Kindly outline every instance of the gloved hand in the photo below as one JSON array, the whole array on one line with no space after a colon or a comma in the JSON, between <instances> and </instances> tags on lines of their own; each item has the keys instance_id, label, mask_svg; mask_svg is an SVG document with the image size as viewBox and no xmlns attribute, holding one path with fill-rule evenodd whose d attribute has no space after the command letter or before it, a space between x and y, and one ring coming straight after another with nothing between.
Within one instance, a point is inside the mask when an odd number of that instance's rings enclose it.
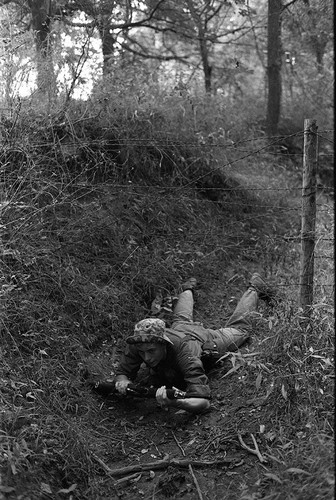
<instances>
[{"instance_id":1,"label":"gloved hand","mask_svg":"<svg viewBox=\"0 0 336 500\"><path fill-rule=\"evenodd\" d=\"M162 407L164 407L171 406L172 402L172 400L168 398L166 388L166 386L161 386L163 387L158 388L156 392L156 399L158 404Z\"/></svg>"},{"instance_id":2,"label":"gloved hand","mask_svg":"<svg viewBox=\"0 0 336 500\"><path fill-rule=\"evenodd\" d=\"M126 390L128 386L128 385L132 383L130 380L120 380L115 383L115 389L120 393L124 395L126 395Z\"/></svg>"}]
</instances>

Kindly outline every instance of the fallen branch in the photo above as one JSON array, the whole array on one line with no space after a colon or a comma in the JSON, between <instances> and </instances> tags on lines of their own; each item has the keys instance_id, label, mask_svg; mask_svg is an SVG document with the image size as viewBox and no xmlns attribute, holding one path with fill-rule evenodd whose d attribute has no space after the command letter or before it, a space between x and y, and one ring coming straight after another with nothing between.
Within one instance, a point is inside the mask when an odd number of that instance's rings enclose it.
<instances>
[{"instance_id":1,"label":"fallen branch","mask_svg":"<svg viewBox=\"0 0 336 500\"><path fill-rule=\"evenodd\" d=\"M253 434L251 434L251 437L253 441L255 448L253 449L246 445L242 438L241 434L238 434L238 438L241 445L244 449L257 456L261 463L263 463L267 462L267 459L264 458L260 452L257 443Z\"/></svg>"},{"instance_id":2,"label":"fallen branch","mask_svg":"<svg viewBox=\"0 0 336 500\"><path fill-rule=\"evenodd\" d=\"M204 500L204 498L197 479L195 475L191 464L189 464L188 469L189 467L189 472L194 482L199 498L199 500ZM177 439L173 431L172 433L173 437L177 445L181 451L183 456L185 457L186 455L185 451Z\"/></svg>"},{"instance_id":3,"label":"fallen branch","mask_svg":"<svg viewBox=\"0 0 336 500\"><path fill-rule=\"evenodd\" d=\"M204 498L201 490L197 479L195 475L191 464L189 464L189 472L194 482L198 495L200 500L204 500Z\"/></svg>"},{"instance_id":4,"label":"fallen branch","mask_svg":"<svg viewBox=\"0 0 336 500\"><path fill-rule=\"evenodd\" d=\"M137 472L141 472L149 470L156 470L166 468L170 466L183 467L189 467L189 465L197 467L206 466L218 465L223 464L232 465L235 461L232 459L226 459L226 458L214 461L200 461L185 459L180 460L173 458L166 458L168 459L158 460L158 461L132 465L116 469L111 469L99 459L97 460L102 466L106 473L111 476L120 476ZM97 459L99 457L93 456Z\"/></svg>"},{"instance_id":5,"label":"fallen branch","mask_svg":"<svg viewBox=\"0 0 336 500\"><path fill-rule=\"evenodd\" d=\"M91 453L92 457L96 460L107 474L110 474L111 469L109 468L107 464L94 453L91 450Z\"/></svg>"},{"instance_id":6,"label":"fallen branch","mask_svg":"<svg viewBox=\"0 0 336 500\"><path fill-rule=\"evenodd\" d=\"M127 482L135 479L141 477L141 474L137 473L135 473L128 476L122 478L115 481L114 485L117 486L121 485L122 484L127 483Z\"/></svg>"}]
</instances>

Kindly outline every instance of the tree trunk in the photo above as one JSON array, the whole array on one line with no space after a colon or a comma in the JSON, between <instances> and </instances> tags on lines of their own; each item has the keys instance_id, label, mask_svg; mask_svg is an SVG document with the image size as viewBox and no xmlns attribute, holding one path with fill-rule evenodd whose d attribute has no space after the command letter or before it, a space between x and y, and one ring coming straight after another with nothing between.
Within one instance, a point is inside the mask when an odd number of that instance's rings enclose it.
<instances>
[{"instance_id":1,"label":"tree trunk","mask_svg":"<svg viewBox=\"0 0 336 500\"><path fill-rule=\"evenodd\" d=\"M51 7L50 0L29 0L29 6L31 10L32 20L32 27L34 32L37 62L37 87L40 92L45 93L56 90L55 87L55 80L52 59L52 55L50 37L50 20L51 22L50 11Z\"/></svg>"},{"instance_id":2,"label":"tree trunk","mask_svg":"<svg viewBox=\"0 0 336 500\"><path fill-rule=\"evenodd\" d=\"M268 58L267 70L268 86L267 119L266 117L268 136L277 135L280 116L281 100L282 87L281 80L282 52L281 49L281 16L282 4L281 0L268 0L268 48L267 46Z\"/></svg>"},{"instance_id":3,"label":"tree trunk","mask_svg":"<svg viewBox=\"0 0 336 500\"><path fill-rule=\"evenodd\" d=\"M188 0L187 3L189 10L197 31L199 42L200 52L202 63L204 75L205 89L207 94L211 93L212 84L211 79L212 68L209 62L209 56L207 44L206 39L206 22L203 23L202 17L197 11L193 2L193 0Z\"/></svg>"},{"instance_id":4,"label":"tree trunk","mask_svg":"<svg viewBox=\"0 0 336 500\"><path fill-rule=\"evenodd\" d=\"M313 46L315 50L316 59L317 71L320 75L323 74L324 70L324 61L323 61L326 48L328 42L320 41L317 36L313 38Z\"/></svg>"},{"instance_id":5,"label":"tree trunk","mask_svg":"<svg viewBox=\"0 0 336 500\"><path fill-rule=\"evenodd\" d=\"M200 49L202 61L204 75L205 89L206 93L209 94L211 93L212 85L211 77L212 69L211 65L209 63L208 52L204 38L204 33L203 35L203 39L202 39L200 34Z\"/></svg>"},{"instance_id":6,"label":"tree trunk","mask_svg":"<svg viewBox=\"0 0 336 500\"><path fill-rule=\"evenodd\" d=\"M103 25L97 26L102 43L103 63L103 77L106 77L110 73L111 69L111 64L113 61L113 53L115 45L115 36L112 32L111 34L108 25Z\"/></svg>"}]
</instances>

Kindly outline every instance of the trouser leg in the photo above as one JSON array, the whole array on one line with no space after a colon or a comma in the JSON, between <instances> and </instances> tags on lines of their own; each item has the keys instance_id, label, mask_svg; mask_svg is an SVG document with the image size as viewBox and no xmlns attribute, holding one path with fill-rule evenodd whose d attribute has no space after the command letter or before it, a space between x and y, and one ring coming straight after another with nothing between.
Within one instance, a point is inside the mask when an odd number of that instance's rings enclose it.
<instances>
[{"instance_id":1,"label":"trouser leg","mask_svg":"<svg viewBox=\"0 0 336 500\"><path fill-rule=\"evenodd\" d=\"M258 306L258 295L257 291L253 288L249 288L243 295L238 303L236 308L232 315L227 322L225 326L226 327L242 329L250 328L252 325L252 320L257 310Z\"/></svg>"},{"instance_id":2,"label":"trouser leg","mask_svg":"<svg viewBox=\"0 0 336 500\"><path fill-rule=\"evenodd\" d=\"M249 288L243 295L238 303L234 312L227 322L224 328L220 328L216 332L212 334L213 340L215 341L220 356L224 355L227 351L236 351L249 338L252 326L252 321L256 314L258 303L258 294L253 288Z\"/></svg>"},{"instance_id":3,"label":"trouser leg","mask_svg":"<svg viewBox=\"0 0 336 500\"><path fill-rule=\"evenodd\" d=\"M193 311L194 303L193 294L191 290L186 290L179 294L178 300L174 308L173 315L173 323L179 321L188 321L193 322Z\"/></svg>"}]
</instances>

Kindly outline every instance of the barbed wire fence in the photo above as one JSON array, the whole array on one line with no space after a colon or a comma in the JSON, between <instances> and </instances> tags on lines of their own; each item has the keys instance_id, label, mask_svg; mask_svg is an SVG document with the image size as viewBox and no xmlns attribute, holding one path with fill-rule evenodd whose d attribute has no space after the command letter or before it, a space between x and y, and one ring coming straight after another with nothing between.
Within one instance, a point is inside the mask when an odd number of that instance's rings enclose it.
<instances>
[{"instance_id":1,"label":"barbed wire fence","mask_svg":"<svg viewBox=\"0 0 336 500\"><path fill-rule=\"evenodd\" d=\"M198 187L198 183L208 175L216 171L223 172L227 169L231 171L233 166L251 157L258 158L265 156L266 161L270 156L283 155L285 150L276 148L284 139L304 137L309 127L305 126L304 131L286 136L282 135L267 138L263 135L256 138L228 142L212 136L208 138L200 137L197 142L184 143L172 138L155 139L155 146L186 146L203 148L207 151L219 148L233 150L238 157L216 165L210 170L197 176L193 179L178 185L162 186L128 182L124 183L117 182L103 183L113 192L136 192L138 196L148 196L149 191L154 198L166 194L187 201L194 201L197 194L218 191L222 196L218 200L199 197L196 202L224 207L233 206L242 210L242 224L268 217L275 217L276 212L283 215L287 212L295 212L310 223L314 222L314 227L302 227L297 235L272 235L269 244L288 242L301 244L300 279L295 283L281 283L282 287L299 287L300 304L308 315L313 299L314 275L314 260L332 263L333 259L333 216L331 204L325 200L323 193L327 192L327 196L333 196L334 188L322 189L315 204L315 213L304 214L304 200L309 199L308 205L311 209L311 197L316 198L318 182L318 159L333 158L333 129L327 129L322 131L314 130L312 134L313 138L327 144L322 153L318 152L317 144L315 144L315 158L310 160L315 166L308 193L306 186L300 185L282 187L276 186L240 186L226 187L206 186ZM236 194L240 192L259 194L286 193L302 193L302 203L279 204L277 199L273 204L270 200L253 201L254 207L264 212L260 214L243 213L247 203L245 199L225 200L225 194ZM64 146L75 151L79 144L81 148L102 147L106 146L118 148L123 145L144 146L148 145L148 139L129 139L118 138L118 140L85 140L73 136L72 141L67 140ZM237 222L225 223L226 248L241 250L241 242L234 230ZM73 177L71 185L75 190L72 194L72 199L78 187L78 201L81 197L80 191L83 186L81 175L78 175L78 184ZM55 148L55 142L30 143L30 148ZM285 151L285 157L306 161L301 153L292 153ZM329 222L326 226L323 221L315 231L316 218L327 215ZM255 242L252 235L249 247L244 240L244 250L247 252L255 250ZM334 292L334 283L319 283L324 289L329 288ZM303 267L309 269L309 278L304 277ZM308 254L302 259L308 243L309 249ZM3 151L9 146L4 141ZM245 146L258 144L258 148ZM17 148L19 152L24 152L24 148ZM191 195L191 187L195 194Z\"/></svg>"}]
</instances>

